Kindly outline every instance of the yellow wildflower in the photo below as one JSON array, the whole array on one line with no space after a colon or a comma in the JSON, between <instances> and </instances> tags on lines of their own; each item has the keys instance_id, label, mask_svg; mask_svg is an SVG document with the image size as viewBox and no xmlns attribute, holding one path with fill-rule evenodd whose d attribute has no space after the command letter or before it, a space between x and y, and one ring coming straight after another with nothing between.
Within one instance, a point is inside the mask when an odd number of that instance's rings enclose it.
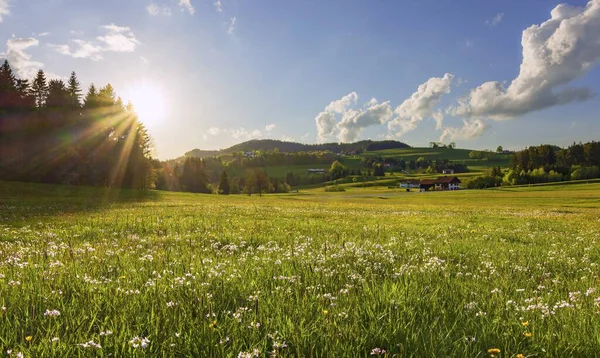
<instances>
[{"instance_id":1,"label":"yellow wildflower","mask_svg":"<svg viewBox=\"0 0 600 358\"><path fill-rule=\"evenodd\" d=\"M32 336L26 336L25 339L28 343L29 342L32 340Z\"/></svg>"},{"instance_id":2,"label":"yellow wildflower","mask_svg":"<svg viewBox=\"0 0 600 358\"><path fill-rule=\"evenodd\" d=\"M328 310L324 310L322 311L323 315L327 315L329 313Z\"/></svg>"},{"instance_id":3,"label":"yellow wildflower","mask_svg":"<svg viewBox=\"0 0 600 358\"><path fill-rule=\"evenodd\" d=\"M213 321L209 324L210 329L211 328L213 328L217 325L217 321L215 320Z\"/></svg>"},{"instance_id":4,"label":"yellow wildflower","mask_svg":"<svg viewBox=\"0 0 600 358\"><path fill-rule=\"evenodd\" d=\"M517 354L516 358L525 358L527 357L522 354Z\"/></svg>"},{"instance_id":5,"label":"yellow wildflower","mask_svg":"<svg viewBox=\"0 0 600 358\"><path fill-rule=\"evenodd\" d=\"M530 332L525 332L524 335L526 337L531 337L534 335Z\"/></svg>"},{"instance_id":6,"label":"yellow wildflower","mask_svg":"<svg viewBox=\"0 0 600 358\"><path fill-rule=\"evenodd\" d=\"M525 327L529 326L529 321L525 321L521 322L522 326Z\"/></svg>"},{"instance_id":7,"label":"yellow wildflower","mask_svg":"<svg viewBox=\"0 0 600 358\"><path fill-rule=\"evenodd\" d=\"M490 348L489 350L488 348L488 353L493 354L497 354L501 352L501 350L497 348Z\"/></svg>"}]
</instances>

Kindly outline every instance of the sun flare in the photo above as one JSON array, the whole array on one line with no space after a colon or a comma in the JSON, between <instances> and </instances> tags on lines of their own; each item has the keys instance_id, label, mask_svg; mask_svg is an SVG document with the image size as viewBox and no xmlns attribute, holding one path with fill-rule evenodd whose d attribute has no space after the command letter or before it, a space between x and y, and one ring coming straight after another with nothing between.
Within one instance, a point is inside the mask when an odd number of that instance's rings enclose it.
<instances>
[{"instance_id":1,"label":"sun flare","mask_svg":"<svg viewBox=\"0 0 600 358\"><path fill-rule=\"evenodd\" d=\"M126 99L132 102L135 110L138 115L140 120L146 124L151 125L165 118L167 107L165 94L160 86L153 83L142 83L132 86L127 92Z\"/></svg>"}]
</instances>

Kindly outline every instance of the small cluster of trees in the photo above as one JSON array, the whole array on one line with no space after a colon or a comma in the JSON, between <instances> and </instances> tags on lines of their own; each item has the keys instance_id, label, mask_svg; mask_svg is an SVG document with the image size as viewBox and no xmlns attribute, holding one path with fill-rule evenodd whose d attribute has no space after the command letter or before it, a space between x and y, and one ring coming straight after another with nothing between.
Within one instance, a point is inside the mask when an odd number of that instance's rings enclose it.
<instances>
[{"instance_id":1,"label":"small cluster of trees","mask_svg":"<svg viewBox=\"0 0 600 358\"><path fill-rule=\"evenodd\" d=\"M374 156L370 156L361 158L361 166L374 170L378 165L384 168L387 166L389 171L409 171L433 173L439 173L446 169L452 169L456 173L461 173L468 172L468 168L465 164L452 162L447 159L443 159L431 160L424 157L420 157L416 160L407 161L402 158L397 159L393 158L385 158Z\"/></svg>"},{"instance_id":2,"label":"small cluster of trees","mask_svg":"<svg viewBox=\"0 0 600 358\"><path fill-rule=\"evenodd\" d=\"M469 153L469 159L486 160L491 161L496 159L496 153L493 152L488 150L480 151L474 150Z\"/></svg>"},{"instance_id":3,"label":"small cluster of trees","mask_svg":"<svg viewBox=\"0 0 600 358\"><path fill-rule=\"evenodd\" d=\"M290 191L290 186L283 180L269 177L264 170L255 168L247 169L245 178L230 178L226 168L222 168L217 180L211 181L209 174L209 165L212 160L208 158L186 157L182 165L175 164L171 166L172 163L159 163L158 171L162 174L157 177L156 187L160 190L181 191L210 194L217 193L225 195L247 193L245 194L281 193Z\"/></svg>"},{"instance_id":4,"label":"small cluster of trees","mask_svg":"<svg viewBox=\"0 0 600 358\"><path fill-rule=\"evenodd\" d=\"M138 118L132 105L124 105L110 84L98 90L93 84L83 98L79 80L73 71L67 83L57 79L48 80L41 69L34 79L20 79L15 76L8 62L4 61L0 69L0 179L9 180L134 188L141 189L152 188L154 180L151 151L151 140L145 128Z\"/></svg>"},{"instance_id":5,"label":"small cluster of trees","mask_svg":"<svg viewBox=\"0 0 600 358\"><path fill-rule=\"evenodd\" d=\"M448 144L445 144L441 142L430 142L429 145L432 148L440 148L455 149L456 147L455 141Z\"/></svg>"}]
</instances>

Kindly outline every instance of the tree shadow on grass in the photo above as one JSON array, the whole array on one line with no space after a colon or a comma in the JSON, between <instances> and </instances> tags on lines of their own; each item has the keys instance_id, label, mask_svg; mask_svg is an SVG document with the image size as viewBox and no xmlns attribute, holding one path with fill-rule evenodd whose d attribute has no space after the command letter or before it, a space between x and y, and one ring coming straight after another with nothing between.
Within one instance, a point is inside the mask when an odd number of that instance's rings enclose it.
<instances>
[{"instance_id":1,"label":"tree shadow on grass","mask_svg":"<svg viewBox=\"0 0 600 358\"><path fill-rule=\"evenodd\" d=\"M8 225L12 224L25 223L34 218L45 218L76 214L82 212L93 212L124 205L146 202L160 201L165 192L150 190L139 190L62 185L42 184L36 183L0 182L0 224Z\"/></svg>"}]
</instances>

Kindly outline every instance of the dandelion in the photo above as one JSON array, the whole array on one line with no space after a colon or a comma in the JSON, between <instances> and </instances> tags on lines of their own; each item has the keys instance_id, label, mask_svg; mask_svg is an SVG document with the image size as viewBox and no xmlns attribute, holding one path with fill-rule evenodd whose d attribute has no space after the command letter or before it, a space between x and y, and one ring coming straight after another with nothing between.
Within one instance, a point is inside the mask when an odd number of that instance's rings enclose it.
<instances>
[{"instance_id":1,"label":"dandelion","mask_svg":"<svg viewBox=\"0 0 600 358\"><path fill-rule=\"evenodd\" d=\"M60 311L56 310L46 310L44 314L45 317L57 317L61 315Z\"/></svg>"},{"instance_id":2,"label":"dandelion","mask_svg":"<svg viewBox=\"0 0 600 358\"><path fill-rule=\"evenodd\" d=\"M533 336L534 335L530 332L525 332L524 335L525 337L529 337L528 338Z\"/></svg>"},{"instance_id":3,"label":"dandelion","mask_svg":"<svg viewBox=\"0 0 600 358\"><path fill-rule=\"evenodd\" d=\"M520 323L522 324L521 325L524 327L530 326L529 325L529 321L524 321Z\"/></svg>"},{"instance_id":4,"label":"dandelion","mask_svg":"<svg viewBox=\"0 0 600 358\"><path fill-rule=\"evenodd\" d=\"M31 342L33 337L31 336L26 336L25 339L27 342Z\"/></svg>"},{"instance_id":5,"label":"dandelion","mask_svg":"<svg viewBox=\"0 0 600 358\"><path fill-rule=\"evenodd\" d=\"M323 315L326 315L330 312L328 310L322 310Z\"/></svg>"},{"instance_id":6,"label":"dandelion","mask_svg":"<svg viewBox=\"0 0 600 358\"><path fill-rule=\"evenodd\" d=\"M522 354L517 354L516 358L526 358L526 356Z\"/></svg>"},{"instance_id":7,"label":"dandelion","mask_svg":"<svg viewBox=\"0 0 600 358\"><path fill-rule=\"evenodd\" d=\"M488 353L493 357L495 357L495 355L500 353L501 351L500 349L496 348L490 348L489 350L488 348Z\"/></svg>"}]
</instances>

